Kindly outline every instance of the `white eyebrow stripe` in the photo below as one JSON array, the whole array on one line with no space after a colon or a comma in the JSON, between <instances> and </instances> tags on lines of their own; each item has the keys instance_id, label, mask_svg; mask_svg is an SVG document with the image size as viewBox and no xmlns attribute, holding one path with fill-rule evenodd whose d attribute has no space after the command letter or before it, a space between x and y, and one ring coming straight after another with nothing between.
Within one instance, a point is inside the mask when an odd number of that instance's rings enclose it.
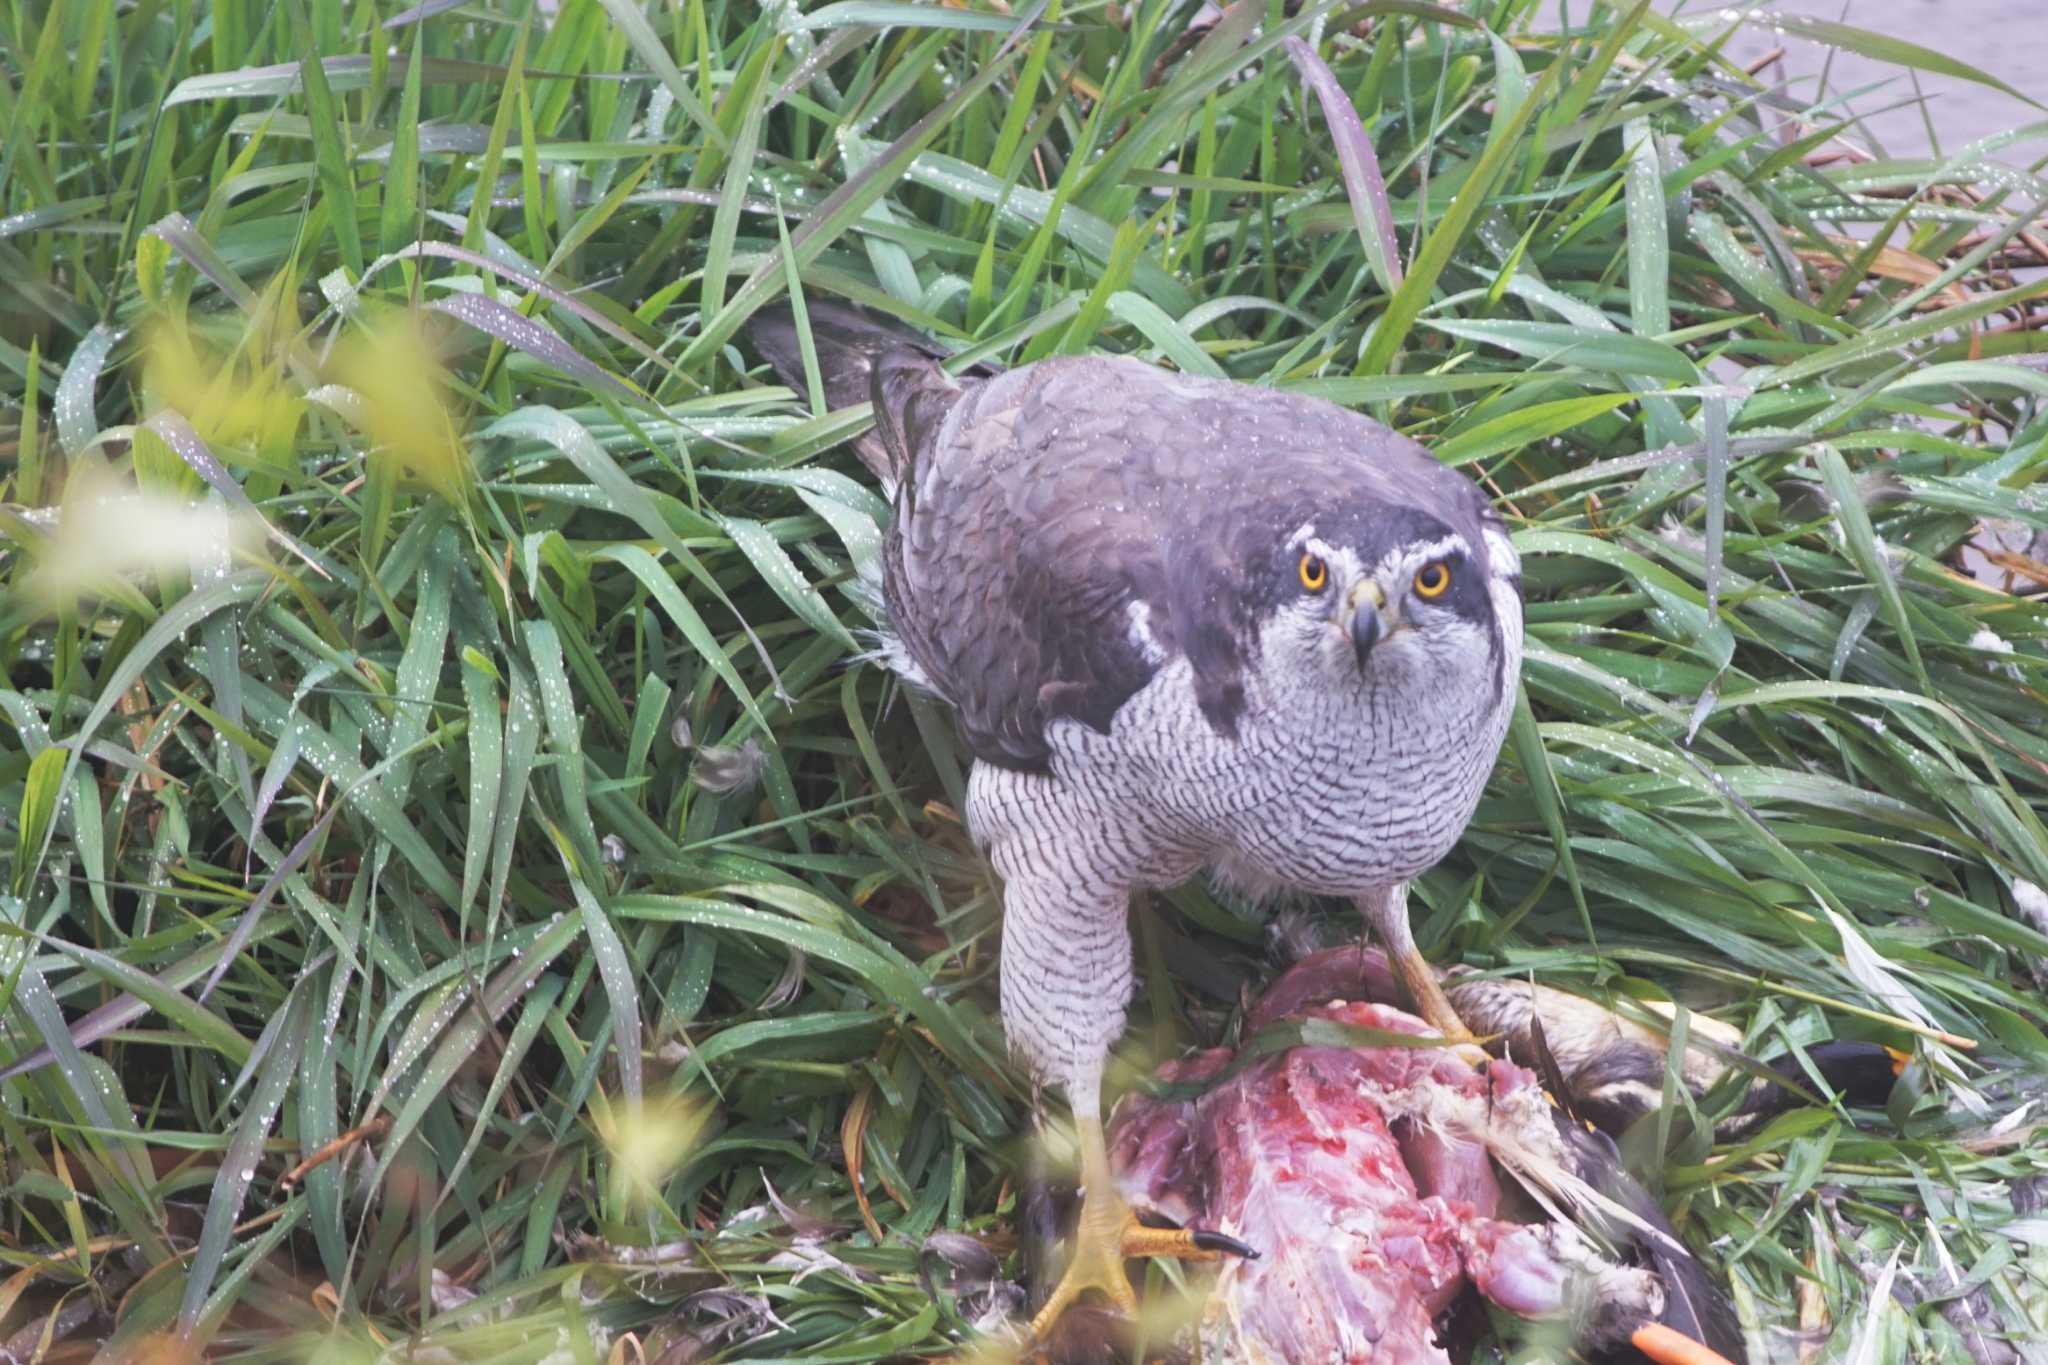
<instances>
[{"instance_id":1,"label":"white eyebrow stripe","mask_svg":"<svg viewBox=\"0 0 2048 1365\"><path fill-rule=\"evenodd\" d=\"M1373 576L1380 577L1405 564L1419 562L1425 563L1457 553L1470 554L1470 545L1462 535L1454 533L1436 540L1404 546L1385 556L1374 569Z\"/></svg>"},{"instance_id":2,"label":"white eyebrow stripe","mask_svg":"<svg viewBox=\"0 0 2048 1365\"><path fill-rule=\"evenodd\" d=\"M1462 535L1453 534L1435 541L1408 547L1404 552L1407 556L1428 559L1443 558L1454 552L1470 553L1470 545Z\"/></svg>"},{"instance_id":3,"label":"white eyebrow stripe","mask_svg":"<svg viewBox=\"0 0 2048 1365\"><path fill-rule=\"evenodd\" d=\"M1299 548L1315 540L1316 536L1316 526L1312 521L1298 528L1288 540L1287 545L1289 549Z\"/></svg>"}]
</instances>

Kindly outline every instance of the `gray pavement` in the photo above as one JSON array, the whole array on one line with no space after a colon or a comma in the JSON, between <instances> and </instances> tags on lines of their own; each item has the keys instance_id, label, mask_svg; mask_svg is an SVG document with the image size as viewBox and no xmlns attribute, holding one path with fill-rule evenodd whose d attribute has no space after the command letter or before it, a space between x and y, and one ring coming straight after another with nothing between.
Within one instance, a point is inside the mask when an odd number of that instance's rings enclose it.
<instances>
[{"instance_id":1,"label":"gray pavement","mask_svg":"<svg viewBox=\"0 0 2048 1365\"><path fill-rule=\"evenodd\" d=\"M1866 117L1865 127L1890 156L1919 156L1929 152L1929 123L1944 153L1976 139L2038 122L2044 127L1994 155L2009 164L2030 165L2048 156L2048 113L1997 90L1952 77L1920 73L1917 86L1880 62L1752 25L1731 41L1725 51L1744 65L1783 45L1786 57L1764 74L1788 82L1796 95L1810 97L1824 70L1829 89L1840 95L1883 83L1850 99L1849 108ZM1919 44L1990 73L2025 94L2048 105L2048 0L1760 0L1710 4L1704 0L1658 0L1659 8L1682 18L1705 18L1753 8L1784 14L1841 22ZM1583 0L1571 0L1575 19L1583 13Z\"/></svg>"}]
</instances>

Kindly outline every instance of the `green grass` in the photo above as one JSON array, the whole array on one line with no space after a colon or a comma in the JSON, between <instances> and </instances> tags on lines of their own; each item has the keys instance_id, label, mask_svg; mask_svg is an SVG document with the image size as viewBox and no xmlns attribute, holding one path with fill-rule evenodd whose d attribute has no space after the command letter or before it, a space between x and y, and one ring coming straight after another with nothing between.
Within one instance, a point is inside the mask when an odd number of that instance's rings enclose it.
<instances>
[{"instance_id":1,"label":"green grass","mask_svg":"<svg viewBox=\"0 0 2048 1365\"><path fill-rule=\"evenodd\" d=\"M918 1278L926 1236L951 1229L1009 1248L1026 1096L993 1014L999 900L953 815L965 762L943 714L845 657L866 623L851 587L886 512L840 444L862 427L746 369L745 318L792 291L854 299L1005 361L1097 347L1337 398L1417 436L1495 490L1525 553L1532 629L1524 711L1468 838L1415 896L1418 936L1432 954L1620 999L1673 997L1739 1025L1760 1057L1830 1035L1882 1040L1916 1055L1888 1117L1800 1111L1732 1150L1665 1123L1635 1145L1683 1232L1731 1282L1762 1359L1794 1359L1802 1323L1825 1361L1959 1360L1958 1287L1979 1288L1992 1330L2048 1340L2048 1224L2009 1211L2013 1183L2048 1169L2037 1117L2048 940L2014 900L2048 881L2048 583L1972 581L1953 565L1981 518L2048 526L2042 275L2020 273L2048 183L1990 141L1929 162L1835 157L1840 105L1766 90L1717 56L1727 30L1626 7L1515 1L1250 10L1196 46L1163 0L962 10L859 0L813 8L610 0L436 6L22 0L0 9L0 468L8 480L0 602L0 1336L140 1345L175 1330L220 1359L360 1361L403 1341L465 1360L601 1360L618 1343L845 1362L952 1352L974 1335ZM1193 888L1138 909L1146 977L1125 1056L1135 1066L1225 1030L1239 985L1269 972L1261 928ZM1287 54L1294 37L1317 43L1377 155L1385 216L1331 118ZM759 783L720 795L692 770L755 745ZM302 1155L372 1119L385 1131L279 1191ZM1824 24L1816 37L1930 68L1948 59Z\"/></svg>"}]
</instances>

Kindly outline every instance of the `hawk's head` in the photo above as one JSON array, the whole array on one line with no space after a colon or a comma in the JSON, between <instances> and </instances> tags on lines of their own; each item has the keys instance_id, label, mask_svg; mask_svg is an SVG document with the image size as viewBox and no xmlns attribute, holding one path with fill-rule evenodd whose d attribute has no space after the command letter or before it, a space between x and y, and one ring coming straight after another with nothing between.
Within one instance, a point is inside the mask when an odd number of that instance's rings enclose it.
<instances>
[{"instance_id":1,"label":"hawk's head","mask_svg":"<svg viewBox=\"0 0 2048 1365\"><path fill-rule=\"evenodd\" d=\"M1413 694L1464 714L1491 709L1506 699L1507 674L1520 650L1519 562L1499 523L1474 498L1470 504L1477 515L1447 515L1418 506L1375 501L1325 507L1270 534L1263 555L1253 554L1258 666L1279 689Z\"/></svg>"}]
</instances>

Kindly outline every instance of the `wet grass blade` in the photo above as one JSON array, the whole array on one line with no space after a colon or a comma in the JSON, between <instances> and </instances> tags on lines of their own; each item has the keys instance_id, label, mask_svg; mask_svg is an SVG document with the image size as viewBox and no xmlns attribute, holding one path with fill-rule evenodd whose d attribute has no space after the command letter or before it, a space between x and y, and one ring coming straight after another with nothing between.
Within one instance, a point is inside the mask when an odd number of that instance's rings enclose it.
<instances>
[{"instance_id":1,"label":"wet grass blade","mask_svg":"<svg viewBox=\"0 0 2048 1365\"><path fill-rule=\"evenodd\" d=\"M178 1317L180 1328L188 1334L197 1329L207 1298L228 1248L262 1154L263 1144L275 1122L311 1030L313 1017L309 992L296 991L259 1064L255 1085L223 1155L219 1174L214 1183L193 1256Z\"/></svg>"},{"instance_id":2,"label":"wet grass blade","mask_svg":"<svg viewBox=\"0 0 2048 1365\"><path fill-rule=\"evenodd\" d=\"M1547 96L1559 67L1547 67L1531 93L1493 130L1437 226L1426 234L1408 275L1390 299L1385 313L1377 322L1354 373L1362 376L1386 373L1395 354L1400 351L1452 258L1463 248L1467 232L1488 200L1495 182L1521 152L1520 135Z\"/></svg>"},{"instance_id":3,"label":"wet grass blade","mask_svg":"<svg viewBox=\"0 0 2048 1365\"><path fill-rule=\"evenodd\" d=\"M1355 225L1382 290L1391 295L1402 285L1399 245L1395 233L1391 208L1376 152L1346 94L1327 65L1305 41L1290 37L1285 44L1288 55L1302 73L1304 84L1313 91L1329 125L1342 170L1345 189Z\"/></svg>"},{"instance_id":4,"label":"wet grass blade","mask_svg":"<svg viewBox=\"0 0 2048 1365\"><path fill-rule=\"evenodd\" d=\"M321 56L310 47L312 31L303 0L288 0L292 31L302 36L298 77L306 96L314 143L315 160L328 228L334 233L343 267L359 279L366 264L357 215L356 185L351 167L352 151L345 140L347 126L336 103Z\"/></svg>"}]
</instances>

